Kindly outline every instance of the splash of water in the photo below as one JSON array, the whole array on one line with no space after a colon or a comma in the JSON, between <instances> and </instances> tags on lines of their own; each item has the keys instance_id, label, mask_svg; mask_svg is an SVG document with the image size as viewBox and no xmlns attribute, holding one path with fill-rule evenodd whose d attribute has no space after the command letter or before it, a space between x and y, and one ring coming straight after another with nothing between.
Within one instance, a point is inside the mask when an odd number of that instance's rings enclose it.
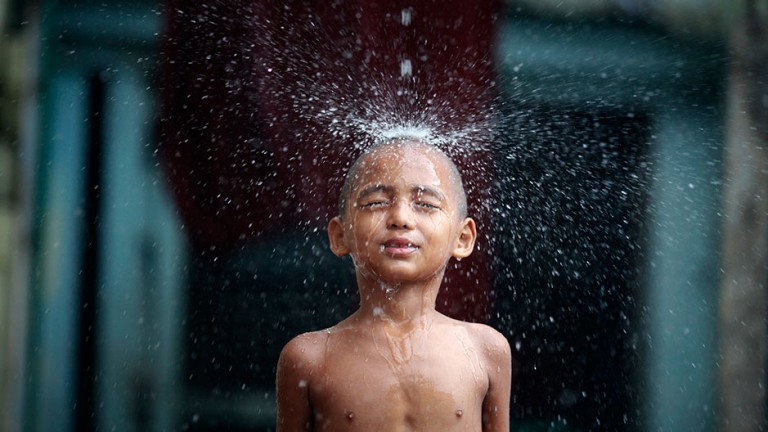
<instances>
[{"instance_id":1,"label":"splash of water","mask_svg":"<svg viewBox=\"0 0 768 432\"><path fill-rule=\"evenodd\" d=\"M469 158L473 152L486 152L493 148L493 137L497 129L491 109L470 114L456 112L457 108L445 101L437 102L405 86L384 90L378 89L376 95L369 99L354 99L330 93L327 97L318 98L315 102L322 102L319 107L317 103L305 105L300 114L307 119L321 124L323 128L333 136L343 140L353 136L357 138L353 143L355 150L360 151L382 140L405 136L414 138L439 147L452 157Z\"/></svg>"}]
</instances>

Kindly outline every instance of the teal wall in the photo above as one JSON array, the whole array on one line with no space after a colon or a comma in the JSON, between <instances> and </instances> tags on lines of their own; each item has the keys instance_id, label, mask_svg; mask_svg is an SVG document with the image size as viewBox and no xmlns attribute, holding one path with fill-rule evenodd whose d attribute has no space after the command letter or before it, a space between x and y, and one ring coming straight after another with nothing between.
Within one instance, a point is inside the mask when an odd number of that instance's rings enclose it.
<instances>
[{"instance_id":1,"label":"teal wall","mask_svg":"<svg viewBox=\"0 0 768 432\"><path fill-rule=\"evenodd\" d=\"M496 54L500 62L501 88L505 103L543 104L551 107L588 106L609 107L625 113L636 111L651 115L651 140L648 144L649 178L647 213L640 225L645 231L640 261L631 264L641 267L641 298L634 327L639 337L634 347L641 356L634 385L641 389L640 430L673 432L685 430L714 431L716 427L716 317L721 181L724 113L725 47L671 37L651 28L603 21L578 23L541 21L532 17L505 21L499 37ZM550 430L550 422L542 420L540 430Z\"/></svg>"},{"instance_id":2,"label":"teal wall","mask_svg":"<svg viewBox=\"0 0 768 432\"><path fill-rule=\"evenodd\" d=\"M94 334L94 428L117 431L172 430L181 405L179 393L183 299L183 267L186 262L186 247L177 216L154 151L157 145L155 133L156 97L154 64L159 42L160 17L150 4L123 3L104 6L104 2L44 2L42 7L41 62L38 122L41 128L38 146L29 332L23 431L76 430L76 408L84 402L76 399L80 364L78 347L84 310L95 307ZM82 304L85 242L89 194L88 171L100 168L99 224L94 229L98 236L95 304ZM95 77L100 81L101 111L95 118L91 112ZM101 155L92 154L93 122L100 122Z\"/></svg>"},{"instance_id":3,"label":"teal wall","mask_svg":"<svg viewBox=\"0 0 768 432\"><path fill-rule=\"evenodd\" d=\"M716 430L717 384L716 339L719 271L721 166L721 147L715 144L722 141L721 116L716 115L717 111L702 110L682 102L657 115L655 178L652 190L653 204L651 211L646 268L646 330L647 356L645 360L647 415L648 430L657 431L695 430L704 432Z\"/></svg>"}]
</instances>

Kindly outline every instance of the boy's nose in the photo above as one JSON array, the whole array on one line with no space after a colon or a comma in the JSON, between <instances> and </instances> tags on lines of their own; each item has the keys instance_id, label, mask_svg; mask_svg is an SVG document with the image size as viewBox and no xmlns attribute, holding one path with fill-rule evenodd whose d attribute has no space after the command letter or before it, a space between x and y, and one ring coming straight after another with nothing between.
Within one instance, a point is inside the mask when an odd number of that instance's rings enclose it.
<instances>
[{"instance_id":1,"label":"boy's nose","mask_svg":"<svg viewBox=\"0 0 768 432\"><path fill-rule=\"evenodd\" d=\"M397 199L391 208L388 217L387 226L396 229L412 229L414 226L413 211L410 205L406 200Z\"/></svg>"}]
</instances>

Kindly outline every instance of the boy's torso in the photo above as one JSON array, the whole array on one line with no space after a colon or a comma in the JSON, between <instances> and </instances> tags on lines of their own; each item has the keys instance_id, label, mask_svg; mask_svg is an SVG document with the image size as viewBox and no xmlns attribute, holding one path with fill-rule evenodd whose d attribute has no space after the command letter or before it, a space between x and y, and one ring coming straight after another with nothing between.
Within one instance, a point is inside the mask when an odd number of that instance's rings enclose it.
<instances>
[{"instance_id":1,"label":"boy's torso","mask_svg":"<svg viewBox=\"0 0 768 432\"><path fill-rule=\"evenodd\" d=\"M482 403L489 386L482 348L473 336L470 326L464 323L444 322L427 327L417 327L410 332L400 333L389 331L384 327L372 328L354 327L325 333L323 339L321 367L310 383L310 401L315 415L314 431L481 431Z\"/></svg>"}]
</instances>

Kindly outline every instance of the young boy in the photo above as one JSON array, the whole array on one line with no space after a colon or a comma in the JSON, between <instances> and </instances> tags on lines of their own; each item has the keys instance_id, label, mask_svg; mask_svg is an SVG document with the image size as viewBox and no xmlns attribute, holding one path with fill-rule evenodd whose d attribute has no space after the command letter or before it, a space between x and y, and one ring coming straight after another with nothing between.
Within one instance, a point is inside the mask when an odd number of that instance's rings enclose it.
<instances>
[{"instance_id":1,"label":"young boy","mask_svg":"<svg viewBox=\"0 0 768 432\"><path fill-rule=\"evenodd\" d=\"M444 316L435 310L436 297L449 259L469 257L477 235L474 221L466 216L466 197L456 166L441 150L413 138L397 138L370 148L352 165L341 191L339 215L329 222L328 231L331 250L338 256L351 255L355 267L361 305L355 313L330 329L303 334L290 341L283 349L277 366L277 430L282 432L303 431L508 431L511 376L510 348L504 336L487 326L462 322Z\"/></svg>"}]
</instances>

